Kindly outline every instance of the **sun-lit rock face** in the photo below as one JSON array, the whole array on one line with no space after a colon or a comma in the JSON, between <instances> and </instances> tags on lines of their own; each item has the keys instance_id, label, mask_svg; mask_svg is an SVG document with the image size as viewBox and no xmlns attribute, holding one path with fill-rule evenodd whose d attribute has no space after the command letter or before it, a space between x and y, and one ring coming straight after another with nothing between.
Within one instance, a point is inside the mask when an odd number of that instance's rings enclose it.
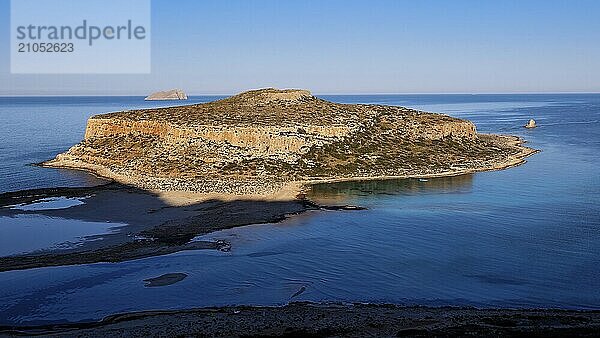
<instances>
[{"instance_id":1,"label":"sun-lit rock face","mask_svg":"<svg viewBox=\"0 0 600 338\"><path fill-rule=\"evenodd\" d=\"M537 127L536 122L534 119L530 119L526 125L523 127L530 129L535 128Z\"/></svg>"},{"instance_id":2,"label":"sun-lit rock face","mask_svg":"<svg viewBox=\"0 0 600 338\"><path fill-rule=\"evenodd\" d=\"M110 114L94 117L89 120L86 131L86 139L128 134L153 135L167 142L175 143L193 138L198 138L219 142L226 142L234 146L252 149L258 154L269 155L281 153L300 153L316 145L322 145L347 136L371 123L381 111L382 107L334 104L315 98L308 90L287 90L266 89L246 92L212 104L156 110L154 118L150 118L147 113L133 112ZM446 137L476 138L475 126L471 122L438 115L423 115L418 118L397 122L404 124L407 138L442 139ZM386 109L397 112L399 118L414 111L401 108L391 107ZM367 118L360 122L361 117Z\"/></svg>"},{"instance_id":3,"label":"sun-lit rock face","mask_svg":"<svg viewBox=\"0 0 600 338\"><path fill-rule=\"evenodd\" d=\"M395 176L438 173L461 167L469 168L508 156L518 150L483 135L478 135L475 127L470 121L393 106L345 104L329 102L316 97L306 90L279 90L270 88L250 91L218 101L186 106L118 112L93 116L88 122L84 140L45 165L86 169L145 188L207 191L222 190L244 193L276 189L286 182L352 177Z\"/></svg>"}]
</instances>

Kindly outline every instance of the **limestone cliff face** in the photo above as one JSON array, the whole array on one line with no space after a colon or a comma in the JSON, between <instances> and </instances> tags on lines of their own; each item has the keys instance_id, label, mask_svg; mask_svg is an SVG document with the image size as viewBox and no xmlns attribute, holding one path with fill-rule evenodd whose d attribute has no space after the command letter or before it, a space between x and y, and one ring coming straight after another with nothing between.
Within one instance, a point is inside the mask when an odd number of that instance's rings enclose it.
<instances>
[{"instance_id":1,"label":"limestone cliff face","mask_svg":"<svg viewBox=\"0 0 600 338\"><path fill-rule=\"evenodd\" d=\"M442 121L438 122L432 121L417 123L407 129L407 137L416 139L421 138L432 140L441 140L446 138L469 139L475 139L477 136L476 127L471 121L459 121Z\"/></svg>"},{"instance_id":2,"label":"limestone cliff face","mask_svg":"<svg viewBox=\"0 0 600 338\"><path fill-rule=\"evenodd\" d=\"M213 125L186 127L177 125L164 121L132 121L116 119L98 118L93 118L88 121L85 136L85 140L97 137L109 137L126 134L139 135L149 135L158 137L166 142L174 144L193 138L201 138L207 140L219 142L227 142L232 145L240 147L249 148L266 155L281 153L300 153L310 147L347 136L350 132L350 128L346 126L331 126L327 127L304 125L296 127L261 127L241 126L237 127Z\"/></svg>"},{"instance_id":3,"label":"limestone cliff face","mask_svg":"<svg viewBox=\"0 0 600 338\"><path fill-rule=\"evenodd\" d=\"M351 177L397 176L413 173L429 174L464 166L484 163L498 156L507 156L518 149L498 147L499 142L477 134L475 126L469 121L392 106L339 104L319 99L306 90L286 90L265 89L246 92L220 101L188 106L120 112L94 116L88 122L84 141L45 164L52 166L81 168L146 188L211 191L211 186L229 186L233 192L272 189L285 182Z\"/></svg>"},{"instance_id":4,"label":"limestone cliff face","mask_svg":"<svg viewBox=\"0 0 600 338\"><path fill-rule=\"evenodd\" d=\"M279 90L268 89L247 92L223 101L222 115L210 120L201 116L191 123L183 122L175 116L168 116L168 110L163 110L159 119L131 118L135 115L105 115L91 118L88 122L85 138L104 137L128 134L156 136L169 143L176 143L192 138L199 138L219 142L227 142L232 145L252 149L265 155L281 153L304 153L311 147L337 141L368 125L376 123L374 119L384 110L398 114L398 128L403 128L407 138L437 140L451 137L475 139L477 134L475 127L471 122L440 115L424 114L415 111L393 107L375 107L355 105L338 105L331 103L332 107L339 108L341 114L355 110L366 116L363 120L346 118L338 122L327 107L316 107L311 115L322 114L317 121L311 121L310 115L304 120L298 119L298 111L306 112L315 101L320 103L325 102L316 98L307 90ZM227 123L230 113L224 104L234 102L233 108L242 109L245 120L235 124ZM266 118L278 117L279 121L265 124L262 109L273 108L280 108L279 116L265 116ZM411 115L412 119L403 119L408 111ZM322 117L331 117L327 121Z\"/></svg>"}]
</instances>

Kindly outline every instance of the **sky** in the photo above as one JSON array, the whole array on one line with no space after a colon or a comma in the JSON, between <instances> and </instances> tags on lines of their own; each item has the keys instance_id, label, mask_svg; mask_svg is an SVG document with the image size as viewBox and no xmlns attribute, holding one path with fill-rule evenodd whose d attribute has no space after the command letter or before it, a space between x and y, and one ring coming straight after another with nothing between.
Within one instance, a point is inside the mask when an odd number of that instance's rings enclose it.
<instances>
[{"instance_id":1,"label":"sky","mask_svg":"<svg viewBox=\"0 0 600 338\"><path fill-rule=\"evenodd\" d=\"M92 75L54 74L50 75L10 74L10 0L0 1L0 95L144 95L157 90L181 88L190 95L231 94L250 89L267 87L308 89L319 94L398 93L502 93L529 92L600 92L600 0L543 1L429 0L416 1L390 0L287 0L153 0L151 23L151 74Z\"/></svg>"}]
</instances>

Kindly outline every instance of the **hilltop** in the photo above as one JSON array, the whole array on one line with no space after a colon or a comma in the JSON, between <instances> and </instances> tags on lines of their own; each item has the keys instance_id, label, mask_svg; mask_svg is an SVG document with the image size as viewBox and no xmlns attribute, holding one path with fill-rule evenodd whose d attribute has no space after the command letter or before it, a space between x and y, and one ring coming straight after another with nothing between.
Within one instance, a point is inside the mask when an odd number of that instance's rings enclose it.
<instances>
[{"instance_id":1,"label":"hilltop","mask_svg":"<svg viewBox=\"0 0 600 338\"><path fill-rule=\"evenodd\" d=\"M89 170L103 176L148 190L176 190L243 195L274 194L293 187L294 192L304 183L349 179L368 179L392 177L417 177L440 176L504 168L522 163L534 150L522 146L518 137L478 134L473 123L441 114L434 114L396 106L333 103L316 97L306 90L279 90L270 88L245 92L225 99L207 103L175 107L127 111L96 115L88 120L84 141L42 165Z\"/></svg>"}]
</instances>

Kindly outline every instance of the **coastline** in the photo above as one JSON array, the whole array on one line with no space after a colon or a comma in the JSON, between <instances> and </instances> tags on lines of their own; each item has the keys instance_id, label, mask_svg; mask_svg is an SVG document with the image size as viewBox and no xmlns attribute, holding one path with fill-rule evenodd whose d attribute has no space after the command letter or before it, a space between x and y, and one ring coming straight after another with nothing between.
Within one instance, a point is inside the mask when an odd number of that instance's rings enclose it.
<instances>
[{"instance_id":1,"label":"coastline","mask_svg":"<svg viewBox=\"0 0 600 338\"><path fill-rule=\"evenodd\" d=\"M207 336L316 337L342 336L349 337L380 336L384 337L415 336L595 336L600 329L600 311L587 311L548 309L482 309L467 307L437 307L405 306L389 304L369 304L307 303L303 302L274 307L238 306L181 310L136 312L112 315L101 320L76 323L53 324L38 326L0 326L0 336L43 335L53 337L85 336L90 337L124 336L131 337L147 337L148 331L158 336Z\"/></svg>"}]
</instances>

